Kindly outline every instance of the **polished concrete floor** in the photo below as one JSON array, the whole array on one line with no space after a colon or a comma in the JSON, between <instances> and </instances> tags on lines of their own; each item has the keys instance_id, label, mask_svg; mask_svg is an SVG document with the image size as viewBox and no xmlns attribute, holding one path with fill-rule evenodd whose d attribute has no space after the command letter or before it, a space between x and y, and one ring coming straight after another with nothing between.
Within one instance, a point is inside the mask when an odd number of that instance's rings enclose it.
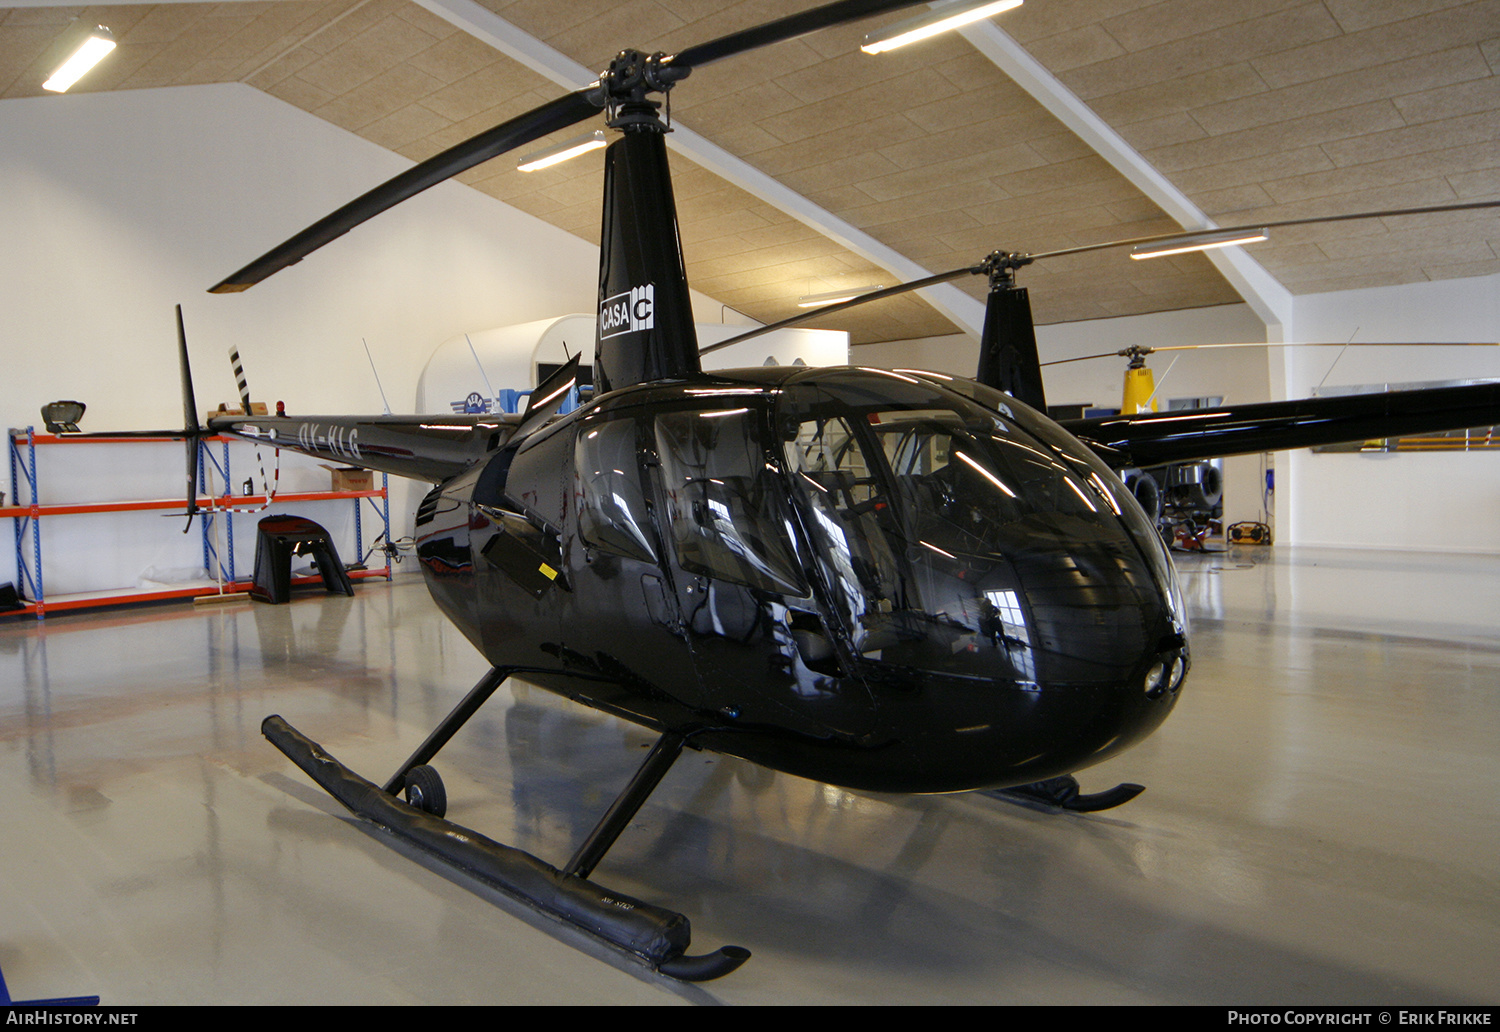
<instances>
[{"instance_id":1,"label":"polished concrete floor","mask_svg":"<svg viewBox=\"0 0 1500 1032\"><path fill-rule=\"evenodd\" d=\"M1149 790L1124 808L1093 816L1046 813L977 796L893 797L846 792L709 755L686 753L595 875L602 884L690 915L696 953L734 942L755 954L735 975L696 987L675 983L387 846L381 834L351 820L259 736L262 716L278 711L358 771L382 779L483 671L481 658L439 617L418 579L359 586L356 599L307 594L284 606L164 607L0 622L0 967L16 998L99 993L107 1004L200 1003L1497 1003L1500 981L1500 558L1274 548L1180 558L1195 618L1194 668L1174 716L1148 743L1084 775L1086 790L1137 780ZM560 864L638 763L647 733L512 681L440 757L455 820Z\"/></svg>"}]
</instances>

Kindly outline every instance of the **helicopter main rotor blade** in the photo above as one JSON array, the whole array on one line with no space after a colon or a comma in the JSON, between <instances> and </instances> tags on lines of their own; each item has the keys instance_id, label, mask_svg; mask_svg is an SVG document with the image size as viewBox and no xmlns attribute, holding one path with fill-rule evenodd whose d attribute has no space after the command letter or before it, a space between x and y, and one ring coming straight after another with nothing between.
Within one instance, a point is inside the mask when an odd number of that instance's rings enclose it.
<instances>
[{"instance_id":1,"label":"helicopter main rotor blade","mask_svg":"<svg viewBox=\"0 0 1500 1032\"><path fill-rule=\"evenodd\" d=\"M711 353L777 330L794 326L830 314L858 306L949 281L967 275L978 275L984 271L983 266L966 266L887 288L862 294L848 300L818 307L780 321L760 327L728 339L700 349L699 355Z\"/></svg>"},{"instance_id":2,"label":"helicopter main rotor blade","mask_svg":"<svg viewBox=\"0 0 1500 1032\"><path fill-rule=\"evenodd\" d=\"M430 158L352 201L291 238L211 288L212 293L240 292L290 265L390 207L487 160L596 115L605 101L597 82L508 121ZM814 31L918 5L922 0L837 0L821 7L733 33L662 59L662 66L681 70L679 78L696 67L763 46L792 39Z\"/></svg>"},{"instance_id":3,"label":"helicopter main rotor blade","mask_svg":"<svg viewBox=\"0 0 1500 1032\"><path fill-rule=\"evenodd\" d=\"M429 158L333 212L211 288L210 293L240 292L295 263L360 224L411 197L485 161L599 113L600 107L589 99L595 87L589 86L547 103Z\"/></svg>"},{"instance_id":4,"label":"helicopter main rotor blade","mask_svg":"<svg viewBox=\"0 0 1500 1032\"><path fill-rule=\"evenodd\" d=\"M1500 207L1500 200L1418 207L1289 220L1274 221L1131 238L1036 253L992 254L990 258L1003 257L1013 260L1011 268L1018 268L1044 259L1149 243L1165 243L1181 240L1186 241L1207 232L1228 232L1401 216L1438 213ZM700 354L706 354L775 330L798 325L819 317L958 278L967 274L979 275L986 271L986 265L981 263L861 295L844 302L820 307L700 349ZM1100 355L1061 360L1043 364L1050 365L1108 356Z\"/></svg>"},{"instance_id":5,"label":"helicopter main rotor blade","mask_svg":"<svg viewBox=\"0 0 1500 1032\"><path fill-rule=\"evenodd\" d=\"M1457 347L1480 346L1500 347L1500 342L1464 341L1460 342L1420 341L1383 342L1379 341L1275 342L1227 342L1131 348L1044 362L1042 366L1049 366L1108 358L1129 357L1138 351L1141 356L1162 352L1241 348L1356 347Z\"/></svg>"},{"instance_id":6,"label":"helicopter main rotor blade","mask_svg":"<svg viewBox=\"0 0 1500 1032\"><path fill-rule=\"evenodd\" d=\"M1117 240L1025 255L1029 260L1034 261L1107 249L1156 243L1164 244L1180 240L1186 242L1205 233L1225 233L1347 221L1500 207L1500 200L1396 209L1339 215L1254 223L1203 229Z\"/></svg>"},{"instance_id":7,"label":"helicopter main rotor blade","mask_svg":"<svg viewBox=\"0 0 1500 1032\"><path fill-rule=\"evenodd\" d=\"M708 42L690 47L668 57L664 63L671 67L692 69L751 50L800 37L819 30L907 8L921 5L924 0L835 0L835 2L733 33Z\"/></svg>"}]
</instances>

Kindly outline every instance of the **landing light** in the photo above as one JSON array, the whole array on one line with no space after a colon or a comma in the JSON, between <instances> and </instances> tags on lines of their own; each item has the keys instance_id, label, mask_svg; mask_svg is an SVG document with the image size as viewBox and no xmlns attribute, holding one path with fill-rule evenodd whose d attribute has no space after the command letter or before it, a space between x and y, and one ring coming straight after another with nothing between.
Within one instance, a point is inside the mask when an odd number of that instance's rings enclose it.
<instances>
[{"instance_id":1,"label":"landing light","mask_svg":"<svg viewBox=\"0 0 1500 1032\"><path fill-rule=\"evenodd\" d=\"M1143 686L1146 696L1153 699L1158 698L1168 691L1175 692L1181 687L1186 667L1184 657L1179 651L1160 654L1147 671L1144 679Z\"/></svg>"}]
</instances>

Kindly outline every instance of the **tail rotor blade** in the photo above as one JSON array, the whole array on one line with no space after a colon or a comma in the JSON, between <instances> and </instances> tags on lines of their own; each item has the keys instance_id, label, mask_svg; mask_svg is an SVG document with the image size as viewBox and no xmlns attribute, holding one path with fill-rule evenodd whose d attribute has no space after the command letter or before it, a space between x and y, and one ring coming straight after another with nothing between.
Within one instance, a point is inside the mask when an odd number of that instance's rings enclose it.
<instances>
[{"instance_id":1,"label":"tail rotor blade","mask_svg":"<svg viewBox=\"0 0 1500 1032\"><path fill-rule=\"evenodd\" d=\"M242 410L244 415L248 416L252 415L251 402L247 381L237 346L232 344L229 352L233 371L242 404Z\"/></svg>"},{"instance_id":2,"label":"tail rotor blade","mask_svg":"<svg viewBox=\"0 0 1500 1032\"><path fill-rule=\"evenodd\" d=\"M181 305L178 304L176 311L184 417L187 482L187 523L183 529L186 534L191 527L193 516L197 513L196 502L198 477L200 425L197 416L197 409L191 373Z\"/></svg>"}]
</instances>

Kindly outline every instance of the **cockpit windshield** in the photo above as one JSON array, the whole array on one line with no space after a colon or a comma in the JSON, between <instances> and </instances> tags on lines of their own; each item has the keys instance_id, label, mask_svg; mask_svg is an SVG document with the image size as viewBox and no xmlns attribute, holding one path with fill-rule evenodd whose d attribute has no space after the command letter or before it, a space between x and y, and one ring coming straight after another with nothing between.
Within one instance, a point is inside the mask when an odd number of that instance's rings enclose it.
<instances>
[{"instance_id":1,"label":"cockpit windshield","mask_svg":"<svg viewBox=\"0 0 1500 1032\"><path fill-rule=\"evenodd\" d=\"M1141 676L1134 668L1185 630L1175 581L1160 538L1113 473L1061 428L999 394L981 398L922 375L845 368L795 373L768 391L758 388L590 421L580 430L575 453L580 537L591 549L642 562L671 564L709 585L735 585L794 608L831 653L834 637L844 644L839 662L819 654L829 670L859 664L981 679L1007 678L1019 684L1100 685ZM719 590L709 595L720 609L739 595Z\"/></svg>"},{"instance_id":2,"label":"cockpit windshield","mask_svg":"<svg viewBox=\"0 0 1500 1032\"><path fill-rule=\"evenodd\" d=\"M1120 677L1121 656L1135 657L1170 615L1163 612L1163 590L1143 549L1162 548L1153 532L1147 542L1123 521L1125 490L1112 475L1063 454L1002 413L918 378L872 370L862 377L845 370L838 378L787 385L778 412L786 471L806 515L816 563L857 651L866 659L958 675L994 677L997 659L1007 660L1016 681L1095 683Z\"/></svg>"}]
</instances>

